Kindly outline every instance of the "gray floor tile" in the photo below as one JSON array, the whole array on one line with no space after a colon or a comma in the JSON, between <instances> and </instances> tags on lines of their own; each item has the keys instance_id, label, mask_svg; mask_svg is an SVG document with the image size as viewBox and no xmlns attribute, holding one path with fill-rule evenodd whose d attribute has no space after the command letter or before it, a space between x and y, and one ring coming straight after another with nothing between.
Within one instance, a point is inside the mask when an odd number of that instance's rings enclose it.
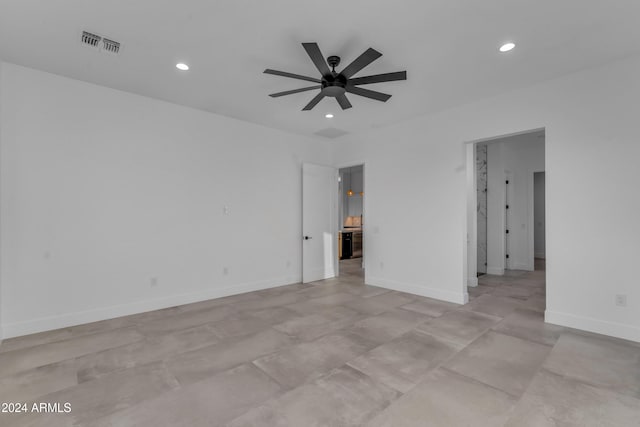
<instances>
[{"instance_id":1,"label":"gray floor tile","mask_svg":"<svg viewBox=\"0 0 640 427\"><path fill-rule=\"evenodd\" d=\"M607 388L617 392L640 398L640 345L610 338L584 335L566 332L562 334L545 363L544 367L550 371L594 385Z\"/></svg>"},{"instance_id":2,"label":"gray floor tile","mask_svg":"<svg viewBox=\"0 0 640 427\"><path fill-rule=\"evenodd\" d=\"M146 400L157 397L164 393L177 388L178 384L176 380L168 371L161 361L114 373L89 382L83 383L77 386L43 396L39 399L44 402L69 402L71 406L71 414L77 424L83 424L101 417L106 416L135 405Z\"/></svg>"},{"instance_id":3,"label":"gray floor tile","mask_svg":"<svg viewBox=\"0 0 640 427\"><path fill-rule=\"evenodd\" d=\"M487 330L499 322L501 318L471 311L459 310L455 310L444 314L438 318L432 319L416 327L416 330L422 333L426 333L446 340L461 346L465 346Z\"/></svg>"},{"instance_id":4,"label":"gray floor tile","mask_svg":"<svg viewBox=\"0 0 640 427\"><path fill-rule=\"evenodd\" d=\"M72 359L40 367L2 378L0 378L0 402L22 402L30 400L34 400L39 397L47 394L74 386L78 384L76 362Z\"/></svg>"},{"instance_id":5,"label":"gray floor tile","mask_svg":"<svg viewBox=\"0 0 640 427\"><path fill-rule=\"evenodd\" d=\"M389 289L387 289L369 285L363 285L361 280L359 280L354 283L346 283L344 286L344 290L359 296L363 298L367 298L391 292Z\"/></svg>"},{"instance_id":6,"label":"gray floor tile","mask_svg":"<svg viewBox=\"0 0 640 427\"><path fill-rule=\"evenodd\" d=\"M363 317L355 311L338 305L334 307L327 307L312 314L302 315L279 324L273 326L275 329L304 341L310 341L340 329L344 329Z\"/></svg>"},{"instance_id":7,"label":"gray floor tile","mask_svg":"<svg viewBox=\"0 0 640 427\"><path fill-rule=\"evenodd\" d=\"M408 304L400 306L403 309L413 311L432 317L438 317L449 311L462 307L460 305L428 298L420 298Z\"/></svg>"},{"instance_id":8,"label":"gray floor tile","mask_svg":"<svg viewBox=\"0 0 640 427\"><path fill-rule=\"evenodd\" d=\"M516 397L520 396L529 384L536 373L540 368L551 349L550 347L518 338L489 331L461 351L444 365L449 369L477 380L506 392Z\"/></svg>"},{"instance_id":9,"label":"gray floor tile","mask_svg":"<svg viewBox=\"0 0 640 427\"><path fill-rule=\"evenodd\" d=\"M332 294L311 299L308 301L315 304L328 305L336 305L343 304L350 301L354 300L359 298L357 296L351 293L345 292L339 292Z\"/></svg>"},{"instance_id":10,"label":"gray floor tile","mask_svg":"<svg viewBox=\"0 0 640 427\"><path fill-rule=\"evenodd\" d=\"M10 413L0 414L0 419L2 427L75 427L76 425L72 416L65 413L55 413L57 414L45 413L30 412L26 413Z\"/></svg>"},{"instance_id":11,"label":"gray floor tile","mask_svg":"<svg viewBox=\"0 0 640 427\"><path fill-rule=\"evenodd\" d=\"M266 322L271 325L274 325L285 322L299 316L299 313L295 311L285 307L272 307L261 310L255 311L250 311L250 313Z\"/></svg>"},{"instance_id":12,"label":"gray floor tile","mask_svg":"<svg viewBox=\"0 0 640 427\"><path fill-rule=\"evenodd\" d=\"M230 427L253 426L288 426L295 427L328 426L353 427L363 425L367 420L386 407L391 401L397 397L398 393L375 382L363 374L348 367L344 367L335 370L329 375L309 384L304 385L246 413L228 424Z\"/></svg>"},{"instance_id":13,"label":"gray floor tile","mask_svg":"<svg viewBox=\"0 0 640 427\"><path fill-rule=\"evenodd\" d=\"M514 311L515 309L524 307L524 302L525 301L513 298L499 296L495 296L491 294L485 294L479 296L462 308L464 309L500 317L505 317Z\"/></svg>"},{"instance_id":14,"label":"gray floor tile","mask_svg":"<svg viewBox=\"0 0 640 427\"><path fill-rule=\"evenodd\" d=\"M13 350L54 342L97 333L110 331L135 325L137 323L129 316L100 321L61 329L17 337L3 340L0 346L0 353Z\"/></svg>"},{"instance_id":15,"label":"gray floor tile","mask_svg":"<svg viewBox=\"0 0 640 427\"><path fill-rule=\"evenodd\" d=\"M223 320L230 317L232 314L237 313L235 309L226 305L194 311L180 312L173 315L155 319L142 323L138 327L143 334L150 336L172 332L191 328L209 323Z\"/></svg>"},{"instance_id":16,"label":"gray floor tile","mask_svg":"<svg viewBox=\"0 0 640 427\"><path fill-rule=\"evenodd\" d=\"M473 380L442 369L438 369L432 373L423 381L406 394L398 399L366 425L370 427L466 427L473 426L494 427L503 426L515 401L513 397L503 392Z\"/></svg>"},{"instance_id":17,"label":"gray floor tile","mask_svg":"<svg viewBox=\"0 0 640 427\"><path fill-rule=\"evenodd\" d=\"M283 306L296 303L307 300L309 297L301 293L286 293L280 295L256 299L254 300L244 301L233 305L236 309L245 311L248 310L260 310L268 308Z\"/></svg>"},{"instance_id":18,"label":"gray floor tile","mask_svg":"<svg viewBox=\"0 0 640 427\"><path fill-rule=\"evenodd\" d=\"M151 427L198 426L219 426L278 394L281 390L277 383L251 365L242 365L186 387L169 392L93 422L92 426L109 426L130 427L147 426Z\"/></svg>"},{"instance_id":19,"label":"gray floor tile","mask_svg":"<svg viewBox=\"0 0 640 427\"><path fill-rule=\"evenodd\" d=\"M428 317L419 313L398 309L394 309L375 316L364 319L355 323L349 330L375 342L384 343L408 332L427 319Z\"/></svg>"},{"instance_id":20,"label":"gray floor tile","mask_svg":"<svg viewBox=\"0 0 640 427\"><path fill-rule=\"evenodd\" d=\"M304 296L306 300L330 295L343 292L345 288L342 282L337 279L329 279L331 280L315 282L308 287L296 293L300 296Z\"/></svg>"},{"instance_id":21,"label":"gray floor tile","mask_svg":"<svg viewBox=\"0 0 640 427\"><path fill-rule=\"evenodd\" d=\"M604 427L611 427L640 425L640 400L629 396L619 394L605 389L601 389L542 370L534 379L530 387L518 403L512 416L506 425L510 427L543 427L547 426Z\"/></svg>"},{"instance_id":22,"label":"gray floor tile","mask_svg":"<svg viewBox=\"0 0 640 427\"><path fill-rule=\"evenodd\" d=\"M519 283L518 284L506 285L495 288L491 291L491 295L495 296L504 297L508 297L513 298L519 300L525 300L535 294L536 290L536 287L526 286Z\"/></svg>"},{"instance_id":23,"label":"gray floor tile","mask_svg":"<svg viewBox=\"0 0 640 427\"><path fill-rule=\"evenodd\" d=\"M544 323L544 314L539 312L527 309L517 309L496 325L492 330L531 341L537 342L548 345L554 345L565 328L558 326Z\"/></svg>"},{"instance_id":24,"label":"gray floor tile","mask_svg":"<svg viewBox=\"0 0 640 427\"><path fill-rule=\"evenodd\" d=\"M396 307L407 304L415 300L416 296L411 296L403 295L397 292L392 291L375 296L356 300L343 304L346 306L368 315L376 315L393 309Z\"/></svg>"},{"instance_id":25,"label":"gray floor tile","mask_svg":"<svg viewBox=\"0 0 640 427\"><path fill-rule=\"evenodd\" d=\"M468 293L471 300L478 297L479 296L491 292L491 287L487 286L478 286L476 287L468 287Z\"/></svg>"},{"instance_id":26,"label":"gray floor tile","mask_svg":"<svg viewBox=\"0 0 640 427\"><path fill-rule=\"evenodd\" d=\"M335 292L327 295L314 297L312 298L303 300L286 306L288 308L297 312L302 315L310 314L311 313L324 311L328 308L332 308L340 304L343 304L360 298L358 296L347 292Z\"/></svg>"},{"instance_id":27,"label":"gray floor tile","mask_svg":"<svg viewBox=\"0 0 640 427\"><path fill-rule=\"evenodd\" d=\"M543 294L537 293L526 299L522 304L522 308L533 310L544 313L546 306L546 298Z\"/></svg>"},{"instance_id":28,"label":"gray floor tile","mask_svg":"<svg viewBox=\"0 0 640 427\"><path fill-rule=\"evenodd\" d=\"M112 372L125 369L155 361L160 361L185 352L212 345L220 341L218 336L208 324L194 328L172 332L152 337L126 345L85 355L76 359L79 382L84 382Z\"/></svg>"},{"instance_id":29,"label":"gray floor tile","mask_svg":"<svg viewBox=\"0 0 640 427\"><path fill-rule=\"evenodd\" d=\"M268 329L271 325L262 319L246 312L232 314L221 320L211 323L211 328L219 337L224 338L235 337L253 334Z\"/></svg>"},{"instance_id":30,"label":"gray floor tile","mask_svg":"<svg viewBox=\"0 0 640 427\"><path fill-rule=\"evenodd\" d=\"M73 337L71 328L64 328L51 331L47 331L3 340L0 344L0 353L25 348L32 347L57 341L65 340Z\"/></svg>"},{"instance_id":31,"label":"gray floor tile","mask_svg":"<svg viewBox=\"0 0 640 427\"><path fill-rule=\"evenodd\" d=\"M375 346L374 343L354 334L345 332L339 332L327 335L311 342L298 344L273 354L255 360L254 364L264 371L286 388L293 388L317 378L335 368L340 366L364 353Z\"/></svg>"},{"instance_id":32,"label":"gray floor tile","mask_svg":"<svg viewBox=\"0 0 640 427\"><path fill-rule=\"evenodd\" d=\"M451 357L459 348L448 342L442 341L432 336L415 333L409 333L382 345L347 363L349 365L366 374L377 381L403 393L407 392L419 382L432 370Z\"/></svg>"},{"instance_id":33,"label":"gray floor tile","mask_svg":"<svg viewBox=\"0 0 640 427\"><path fill-rule=\"evenodd\" d=\"M180 354L167 360L167 365L170 370L183 385L203 380L220 372L251 361L265 355L275 352L292 345L295 341L287 335L272 329L268 329L253 335L229 340L225 340L217 344Z\"/></svg>"},{"instance_id":34,"label":"gray floor tile","mask_svg":"<svg viewBox=\"0 0 640 427\"><path fill-rule=\"evenodd\" d=\"M16 373L88 354L94 352L139 341L145 338L133 327L82 336L26 348L0 353L0 378Z\"/></svg>"}]
</instances>

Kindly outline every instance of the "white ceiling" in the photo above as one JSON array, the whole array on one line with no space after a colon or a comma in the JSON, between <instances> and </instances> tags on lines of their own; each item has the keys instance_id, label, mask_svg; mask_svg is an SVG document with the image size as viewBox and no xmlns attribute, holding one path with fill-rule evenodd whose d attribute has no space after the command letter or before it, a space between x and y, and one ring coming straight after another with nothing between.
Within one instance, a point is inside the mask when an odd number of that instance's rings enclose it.
<instances>
[{"instance_id":1,"label":"white ceiling","mask_svg":"<svg viewBox=\"0 0 640 427\"><path fill-rule=\"evenodd\" d=\"M413 0L399 1L363 0L321 1L283 0L0 0L0 56L3 60L272 127L306 135L321 131L328 135L341 134L337 130L352 133L396 123L424 113L438 111L640 52L640 0ZM317 41L325 56L340 55L344 66L370 46L384 55L356 76L407 70L408 80L366 86L393 95L387 104L349 94L353 108L342 112L334 99L326 98L309 113L300 110L316 93L306 92L275 99L267 94L311 85L307 82L262 74L265 67L316 77L318 73L300 43ZM93 51L78 43L83 29L123 43L119 57ZM518 46L508 54L499 54L496 48L512 39ZM187 62L192 68L186 73L175 70L175 62ZM330 121L323 117L328 111L336 115Z\"/></svg>"}]
</instances>

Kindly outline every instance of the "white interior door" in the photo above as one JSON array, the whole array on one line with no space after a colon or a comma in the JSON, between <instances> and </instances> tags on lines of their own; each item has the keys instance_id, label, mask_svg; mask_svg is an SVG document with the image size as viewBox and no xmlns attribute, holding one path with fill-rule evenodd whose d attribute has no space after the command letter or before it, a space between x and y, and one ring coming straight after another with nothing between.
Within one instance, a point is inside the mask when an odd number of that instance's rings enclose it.
<instances>
[{"instance_id":1,"label":"white interior door","mask_svg":"<svg viewBox=\"0 0 640 427\"><path fill-rule=\"evenodd\" d=\"M335 277L337 273L337 222L338 212L337 205L338 173L336 169L332 167L303 163L303 216L302 220L303 278L304 283Z\"/></svg>"}]
</instances>

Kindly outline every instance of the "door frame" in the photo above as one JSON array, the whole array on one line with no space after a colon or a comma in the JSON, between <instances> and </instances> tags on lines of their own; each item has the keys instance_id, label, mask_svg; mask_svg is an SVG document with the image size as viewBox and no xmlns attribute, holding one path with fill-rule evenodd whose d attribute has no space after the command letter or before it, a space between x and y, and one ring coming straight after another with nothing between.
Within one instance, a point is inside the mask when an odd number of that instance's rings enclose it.
<instances>
[{"instance_id":1,"label":"door frame","mask_svg":"<svg viewBox=\"0 0 640 427\"><path fill-rule=\"evenodd\" d=\"M367 164L366 160L357 160L334 164L339 173L340 169L358 166L363 166L363 192L367 195ZM367 227L363 225L363 248L362 265L364 269L364 282L367 283L367 270L366 266L368 249L368 236ZM362 209L363 218L367 218L368 206L368 197L364 197ZM342 198L340 193L338 195L338 199L337 208L338 210L342 208L341 203ZM337 265L337 277L341 276L340 275L339 259ZM342 224L338 224L338 231L342 228Z\"/></svg>"},{"instance_id":2,"label":"door frame","mask_svg":"<svg viewBox=\"0 0 640 427\"><path fill-rule=\"evenodd\" d=\"M544 131L546 136L546 126L527 130L477 139L463 142L463 149L466 160L466 186L467 202L465 207L466 211L466 217L464 222L463 255L463 288L466 295L468 286L475 286L477 282L477 214L476 145L480 143L490 142L496 140L535 132ZM533 221L533 191L531 193L531 221ZM531 181L531 190L533 190L533 171L530 173ZM548 168L545 161L545 173ZM545 199L547 186L545 181ZM503 261L505 256L503 246ZM545 150L546 148L546 137L545 138Z\"/></svg>"},{"instance_id":3,"label":"door frame","mask_svg":"<svg viewBox=\"0 0 640 427\"><path fill-rule=\"evenodd\" d=\"M535 271L535 195L535 173L545 173L545 183L544 187L545 204L545 208L544 212L545 216L545 247L546 245L546 171L546 163L544 171L535 169L530 171L529 176L530 182L528 186L529 187L530 195L529 199L530 205L528 208L529 217L529 228L530 232L529 239L530 243L529 248L530 271ZM546 137L545 142L546 144Z\"/></svg>"}]
</instances>

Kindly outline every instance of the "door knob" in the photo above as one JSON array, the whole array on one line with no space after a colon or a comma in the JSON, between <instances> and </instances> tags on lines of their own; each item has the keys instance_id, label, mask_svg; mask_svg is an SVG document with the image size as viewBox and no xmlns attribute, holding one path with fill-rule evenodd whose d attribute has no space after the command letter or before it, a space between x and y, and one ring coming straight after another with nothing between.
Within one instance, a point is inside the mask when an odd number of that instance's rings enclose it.
<instances>
[{"instance_id":1,"label":"door knob","mask_svg":"<svg viewBox=\"0 0 640 427\"><path fill-rule=\"evenodd\" d=\"M313 238L309 236L304 236L304 240L309 240Z\"/></svg>"}]
</instances>

